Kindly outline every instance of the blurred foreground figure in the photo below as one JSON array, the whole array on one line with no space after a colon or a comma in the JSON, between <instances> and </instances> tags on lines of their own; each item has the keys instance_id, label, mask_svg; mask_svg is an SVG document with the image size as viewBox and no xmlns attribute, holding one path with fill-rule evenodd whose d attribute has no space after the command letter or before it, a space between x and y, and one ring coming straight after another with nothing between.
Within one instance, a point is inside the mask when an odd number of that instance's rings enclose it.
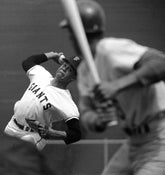
<instances>
[{"instance_id":1,"label":"blurred foreground figure","mask_svg":"<svg viewBox=\"0 0 165 175\"><path fill-rule=\"evenodd\" d=\"M165 54L158 50L141 45L129 39L124 38L104 37L106 16L103 9L96 1L78 0L77 3L85 30L87 38L91 48L95 62L101 81L100 85L95 85L91 75L86 60L82 61L78 69L78 86L80 94L80 102L79 100L82 125L89 131L100 132L105 130L110 125L118 123L128 137L128 144L121 148L112 161L117 161L112 163L108 172L103 174L114 175L124 174L141 175L165 175L165 139L164 135L165 131L165 86L164 82L165 78ZM61 22L61 27L68 29L71 41L72 41L79 56L82 57L82 55L71 27L67 18ZM123 154L122 150L128 150Z\"/></svg>"}]
</instances>

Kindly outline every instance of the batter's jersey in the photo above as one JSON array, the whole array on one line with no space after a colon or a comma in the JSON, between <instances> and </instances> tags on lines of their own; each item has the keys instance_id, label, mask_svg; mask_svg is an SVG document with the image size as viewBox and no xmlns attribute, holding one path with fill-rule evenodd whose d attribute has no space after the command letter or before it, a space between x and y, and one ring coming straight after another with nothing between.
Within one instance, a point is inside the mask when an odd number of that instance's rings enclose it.
<instances>
[{"instance_id":1,"label":"batter's jersey","mask_svg":"<svg viewBox=\"0 0 165 175\"><path fill-rule=\"evenodd\" d=\"M69 90L57 88L52 85L53 77L45 68L39 65L36 65L27 71L27 75L30 80L30 84L20 100L16 102L15 106L14 107L14 117L22 124L27 125L25 121L25 118L34 119L39 121L43 124L49 125L53 122L62 120L66 121L71 119L74 118L79 118L79 112L77 107L71 96L71 94Z\"/></svg>"},{"instance_id":2,"label":"batter's jersey","mask_svg":"<svg viewBox=\"0 0 165 175\"><path fill-rule=\"evenodd\" d=\"M134 67L137 62L142 58L149 49L149 48L138 44L133 41L128 39L117 38L113 38L109 37L111 38L106 38L101 40L98 44L96 49L95 62L101 81L107 81L109 82L119 78L128 74L134 71ZM156 83L151 86L143 87L139 87L135 86L124 91L120 93L117 99L126 116L126 122L128 126L136 126L147 120L151 119L154 115L156 113L161 110L165 110L165 85L163 81ZM79 66L78 73L78 86L81 97L89 94L91 90L94 86L94 82L87 65L85 61Z\"/></svg>"}]
</instances>

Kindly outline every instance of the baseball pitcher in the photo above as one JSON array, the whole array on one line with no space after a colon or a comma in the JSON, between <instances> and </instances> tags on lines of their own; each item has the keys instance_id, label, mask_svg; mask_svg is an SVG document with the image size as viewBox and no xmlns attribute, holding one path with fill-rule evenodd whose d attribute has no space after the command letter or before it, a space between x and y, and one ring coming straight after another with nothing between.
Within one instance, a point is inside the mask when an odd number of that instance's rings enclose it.
<instances>
[{"instance_id":1,"label":"baseball pitcher","mask_svg":"<svg viewBox=\"0 0 165 175\"><path fill-rule=\"evenodd\" d=\"M5 129L5 133L12 135L31 142L35 144L39 150L43 149L48 139L63 140L67 144L69 144L80 140L81 136L80 128L79 123L79 112L77 107L73 100L70 92L67 88L67 85L76 79L77 70L76 70L81 60L79 57L66 58L62 53L50 52L42 54L33 55L23 61L22 66L28 77L31 82L20 100L15 103L14 110L14 114ZM49 60L53 60L57 63L61 64L56 73L54 77L42 66L39 64ZM66 122L67 130L56 130L52 129L52 123L57 122L57 121Z\"/></svg>"}]
</instances>

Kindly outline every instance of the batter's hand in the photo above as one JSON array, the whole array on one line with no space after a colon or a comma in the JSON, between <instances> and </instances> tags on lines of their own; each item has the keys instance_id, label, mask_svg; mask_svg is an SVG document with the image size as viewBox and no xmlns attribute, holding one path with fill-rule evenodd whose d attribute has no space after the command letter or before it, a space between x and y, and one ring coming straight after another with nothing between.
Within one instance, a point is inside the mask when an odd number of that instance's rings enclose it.
<instances>
[{"instance_id":1,"label":"batter's hand","mask_svg":"<svg viewBox=\"0 0 165 175\"><path fill-rule=\"evenodd\" d=\"M116 83L117 82L101 82L101 84L95 86L93 90L94 96L96 99L97 100L101 102L106 101L108 99L114 99L118 92L118 87Z\"/></svg>"}]
</instances>

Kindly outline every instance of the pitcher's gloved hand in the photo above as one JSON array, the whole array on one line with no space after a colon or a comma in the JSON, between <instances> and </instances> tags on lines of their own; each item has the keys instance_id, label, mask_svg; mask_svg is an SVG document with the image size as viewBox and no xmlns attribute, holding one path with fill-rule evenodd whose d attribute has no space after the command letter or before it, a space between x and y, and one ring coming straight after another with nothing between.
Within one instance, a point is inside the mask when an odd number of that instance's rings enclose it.
<instances>
[{"instance_id":1,"label":"pitcher's gloved hand","mask_svg":"<svg viewBox=\"0 0 165 175\"><path fill-rule=\"evenodd\" d=\"M32 129L36 132L38 132L41 137L45 139L48 137L49 127L40 123L39 121L31 119L26 119L26 121L31 129Z\"/></svg>"}]
</instances>

